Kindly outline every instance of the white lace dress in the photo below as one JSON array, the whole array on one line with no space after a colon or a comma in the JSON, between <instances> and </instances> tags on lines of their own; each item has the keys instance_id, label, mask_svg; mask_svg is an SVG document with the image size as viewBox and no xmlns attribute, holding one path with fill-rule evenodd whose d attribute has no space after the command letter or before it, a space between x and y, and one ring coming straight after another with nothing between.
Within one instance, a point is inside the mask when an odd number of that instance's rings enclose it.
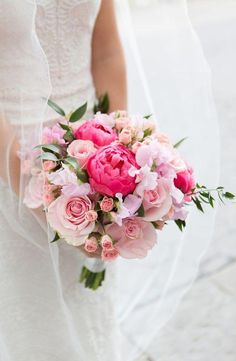
<instances>
[{"instance_id":1,"label":"white lace dress","mask_svg":"<svg viewBox=\"0 0 236 361\"><path fill-rule=\"evenodd\" d=\"M1 251L0 258L0 361L111 361L119 360L118 346L118 330L114 313L114 293L115 273L113 267L108 269L106 282L102 288L95 292L86 289L78 283L78 279L84 257L80 252L62 242L56 248L49 249L47 235L27 209L24 209L23 222L18 222L17 205L17 200L12 202L12 195L0 182L0 247ZM90 110L95 97L95 92L91 72L91 47L92 33L100 5L100 0L37 0L36 29L40 42L48 60L52 85L52 98L68 111L88 100ZM11 225L8 225L8 220L4 213L4 206L8 207L11 196ZM54 268L59 270L60 278L57 278ZM16 69L10 69L6 70L13 73ZM36 247L33 243L37 243L41 247ZM55 115L48 114L48 119Z\"/></svg>"}]
</instances>

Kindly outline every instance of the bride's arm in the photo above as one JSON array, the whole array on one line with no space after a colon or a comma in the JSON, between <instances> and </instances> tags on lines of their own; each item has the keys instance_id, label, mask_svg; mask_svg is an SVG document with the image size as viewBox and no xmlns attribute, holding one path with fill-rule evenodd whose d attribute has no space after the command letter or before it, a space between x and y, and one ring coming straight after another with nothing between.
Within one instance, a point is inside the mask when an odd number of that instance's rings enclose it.
<instances>
[{"instance_id":1,"label":"bride's arm","mask_svg":"<svg viewBox=\"0 0 236 361\"><path fill-rule=\"evenodd\" d=\"M114 5L113 0L102 0L101 7L94 30L92 48L92 70L96 91L98 96L107 93L109 94L110 102L110 112L119 109L127 109L127 99L126 76L126 72L123 51L118 32L115 15Z\"/></svg>"}]
</instances>

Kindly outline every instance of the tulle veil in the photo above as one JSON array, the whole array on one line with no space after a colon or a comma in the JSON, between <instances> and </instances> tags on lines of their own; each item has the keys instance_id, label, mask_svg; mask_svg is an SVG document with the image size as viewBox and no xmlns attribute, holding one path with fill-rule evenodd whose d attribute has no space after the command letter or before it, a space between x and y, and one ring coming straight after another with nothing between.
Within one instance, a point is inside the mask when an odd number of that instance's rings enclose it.
<instances>
[{"instance_id":1,"label":"tulle veil","mask_svg":"<svg viewBox=\"0 0 236 361\"><path fill-rule=\"evenodd\" d=\"M47 107L47 102L52 90L51 86L48 61L35 32L36 1L16 0L10 2L5 0L0 3L0 27L1 39L0 50L1 54L0 67L0 139L1 145L0 190L1 240L10 226L12 243L6 244L1 241L1 252L3 256L5 247L22 247L22 262L27 262L27 269L25 274L19 275L12 287L1 287L1 302L4 302L4 291L11 292L12 298L24 303L26 299L18 300L16 296L19 279L23 282L28 294L27 302L34 302L43 290L37 288L38 278L52 279L53 289L44 297L55 297L56 327L65 327L66 346L74 351L74 355L80 355L80 360L86 360L86 345L78 339L68 304L59 263L59 249L57 243L50 243L52 233L46 223L43 212L29 211L24 204L25 191L29 181L25 167L27 154L35 145L39 144ZM157 0L153 7L152 16L148 21L148 25L143 24L141 15L136 30L142 28L142 34L147 34L144 40L141 36L137 42L131 11L126 0L117 0L117 18L126 58L127 68L130 112L146 114L153 114L159 128L169 134L174 142L186 136L186 141L182 146L182 152L194 167L197 179L213 187L218 184L219 168L219 139L217 119L211 89L211 75L200 44L188 17L186 0ZM117 339L117 354L122 353L121 360L134 361L138 355L147 350L149 344L157 335L176 309L181 299L195 279L200 261L209 243L214 227L214 212L209 212L203 217L194 210L190 211L187 229L182 233L173 225L169 225L162 234L158 233L158 245L145 260L121 260L117 261L117 281L114 295L115 309L120 335ZM22 279L30 270L35 248L45 255L45 265L38 264L38 275L32 278L36 284L30 285ZM12 360L9 351L9 342L3 336L0 328L1 360ZM11 272L17 272L17 265L9 270L6 262L1 258L1 268L3 277L11 277ZM10 34L5 31L3 12L11 13L12 29ZM11 57L20 71L16 72L13 83L7 72L15 71L7 65ZM14 330L18 333L25 332L25 338L21 340L27 348L27 336L30 340L30 328ZM52 326L52 350L59 340ZM13 240L16 234L22 239L25 247L15 244ZM21 161L20 169L12 168L15 163L15 153ZM7 311L2 326L7 328L10 315ZM27 42L21 43L21 32L28 33ZM18 27L18 16L24 17L24 27ZM43 307L38 304L38 312L43 323ZM20 182L16 182L16 175L20 173Z\"/></svg>"}]
</instances>

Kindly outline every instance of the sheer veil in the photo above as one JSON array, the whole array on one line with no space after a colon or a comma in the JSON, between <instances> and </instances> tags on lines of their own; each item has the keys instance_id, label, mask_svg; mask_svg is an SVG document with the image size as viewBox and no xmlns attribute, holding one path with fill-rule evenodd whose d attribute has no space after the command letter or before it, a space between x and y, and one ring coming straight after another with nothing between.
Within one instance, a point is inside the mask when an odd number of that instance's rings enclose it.
<instances>
[{"instance_id":1,"label":"sheer veil","mask_svg":"<svg viewBox=\"0 0 236 361\"><path fill-rule=\"evenodd\" d=\"M51 88L48 62L35 33L35 19L36 5L35 1L17 0L12 1L2 0L0 6L0 54L0 146L1 154L0 177L0 216L1 246L0 268L2 276L0 310L2 322L0 330L1 360L13 360L12 351L15 340L10 337L9 312L4 313L4 294L10 294L14 301L9 311L14 313L14 303L22 304L22 314L15 316L24 318L27 313L26 301L31 304L37 298L42 299L43 288L48 290L44 297L44 304L39 302L37 312L42 315L40 322L36 315L30 320L49 328L48 334L53 335L50 343L51 351L57 348L58 342L63 343L64 356L68 349L73 350L71 361L80 355L82 360L86 360L86 345L78 339L73 317L66 302L67 297L59 264L59 249L56 243L50 244L51 232L47 226L43 212L31 212L24 206L24 198L30 190L29 181L30 177L29 168L33 165L35 154L32 147L41 142L41 132ZM182 152L195 169L196 179L213 187L218 183L219 167L219 140L217 119L211 92L211 75L199 42L188 17L186 1L182 0L157 0L153 6L152 17L148 19L148 26L143 22L141 13L135 26L126 0L117 0L117 18L126 58L129 90L129 109L132 113L153 114L160 129L170 134L174 143L184 137L188 138L182 146ZM115 306L121 335L122 360L132 361L145 350L174 312L182 297L189 288L196 276L199 263L209 243L214 226L214 212L206 212L205 218L192 209L188 219L188 225L184 233L180 233L176 226L169 225L162 234L158 233L158 244L145 260L118 260L117 265L117 281ZM34 284L29 287L27 280L35 254L45 254L43 264L38 264L38 273L33 276ZM55 300L51 326L43 317L45 310L45 297ZM25 323L24 331L15 327L15 333L24 334L26 338L20 341L27 347L32 325ZM4 255L10 246L12 250L12 262L9 267ZM6 245L3 238L11 228L10 243ZM27 256L27 263L21 272L17 272L18 265L25 261ZM19 283L23 286L25 293L16 296ZM41 348L48 344L49 340L40 336ZM65 329L64 334L57 335L56 329ZM21 245L15 242L16 235L22 239ZM135 28L137 32L143 28L136 41ZM50 282L52 289L43 287ZM34 172L40 172L40 169L34 168ZM20 173L20 182L16 181ZM9 335L7 339L1 335Z\"/></svg>"}]
</instances>

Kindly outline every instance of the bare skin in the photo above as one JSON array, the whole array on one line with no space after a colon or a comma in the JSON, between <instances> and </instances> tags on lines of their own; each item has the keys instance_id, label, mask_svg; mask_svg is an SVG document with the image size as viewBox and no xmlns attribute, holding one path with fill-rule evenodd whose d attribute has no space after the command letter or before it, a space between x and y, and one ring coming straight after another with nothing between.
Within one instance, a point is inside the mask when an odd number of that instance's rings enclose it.
<instances>
[{"instance_id":1,"label":"bare skin","mask_svg":"<svg viewBox=\"0 0 236 361\"><path fill-rule=\"evenodd\" d=\"M118 32L115 15L114 4L113 0L102 0L101 7L96 22L93 34L92 45L92 58L91 69L97 96L108 93L110 100L110 112L118 109L123 110L127 109L127 98L126 75L125 63L121 44ZM10 172L11 186L15 193L19 195L20 165L20 161L17 155L19 147L16 137L13 137L14 132L7 122L1 119L0 130L0 155L9 151L9 157L10 163L9 168L1 162L0 165L0 175L4 180L8 182L8 178L6 172L8 168ZM90 258L91 254L87 253L82 246L78 248ZM101 251L99 250L91 256L100 258ZM41 208L35 211L42 216L43 212ZM9 142L11 145L9 148Z\"/></svg>"}]
</instances>

